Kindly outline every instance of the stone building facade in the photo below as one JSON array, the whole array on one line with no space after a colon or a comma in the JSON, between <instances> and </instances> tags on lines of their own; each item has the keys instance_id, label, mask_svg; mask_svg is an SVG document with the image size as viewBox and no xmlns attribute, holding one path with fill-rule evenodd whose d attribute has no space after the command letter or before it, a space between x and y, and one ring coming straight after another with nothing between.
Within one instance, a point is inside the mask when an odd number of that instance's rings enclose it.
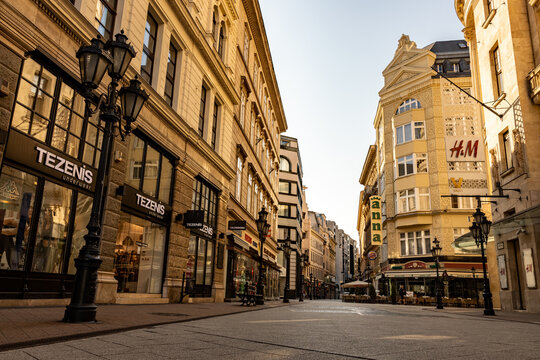
<instances>
[{"instance_id":1,"label":"stone building facade","mask_svg":"<svg viewBox=\"0 0 540 360\"><path fill-rule=\"evenodd\" d=\"M106 40L123 29L137 53L127 72L126 78L138 76L150 97L136 122L136 129L125 141L115 138L107 187L101 247L102 264L98 276L97 303L179 302L181 293L189 294L192 301L223 301L231 275L228 223L230 219L246 219L248 231L253 231L257 211L263 206L270 210L274 235L277 224L277 168L279 134L287 129L258 1L113 1L91 0L57 1L37 0L24 2L0 1L0 77L3 83L0 110L2 139L0 182L3 218L0 297L11 304L24 304L27 298L43 298L45 303L66 303L71 293L75 271L73 261L82 245L92 201L92 189L31 163L32 159L19 156L18 144L28 144L28 150L38 148L95 173L101 147L102 125L97 116L85 117L76 51L99 33ZM233 206L244 206L236 190L247 193L247 181L237 185L238 158L242 158L242 169L249 169L259 189L249 211L236 211ZM187 229L180 218L189 210L203 210L205 228ZM266 242L270 258L265 261L269 270L277 255L275 237L270 236ZM132 200L141 196L157 206L149 210ZM271 295L271 280L267 279L267 295ZM107 77L99 91L106 91ZM248 170L240 175L247 178Z\"/></svg>"},{"instance_id":2,"label":"stone building facade","mask_svg":"<svg viewBox=\"0 0 540 360\"><path fill-rule=\"evenodd\" d=\"M295 298L298 294L300 288L302 272L300 269L303 263L302 257L302 227L305 215L302 209L305 202L303 187L303 172L298 140L294 138L286 136L281 136L280 149L279 194L278 231L278 240L284 240L289 239L295 243L291 252L290 259L289 298ZM281 250L279 255L280 263L283 267L281 279L281 293L285 288L286 266L286 260Z\"/></svg>"},{"instance_id":3,"label":"stone building facade","mask_svg":"<svg viewBox=\"0 0 540 360\"><path fill-rule=\"evenodd\" d=\"M540 88L540 2L533 0L502 1L498 0L455 0L455 8L458 16L465 27L463 31L471 50L471 63L473 83L472 90L474 95L488 106L481 111L485 122L485 145L488 151L486 163L490 168L490 194L509 196L505 199L498 199L492 207L492 234L497 247L490 255L493 263L499 274L501 306L506 310L523 310L540 313L540 291L538 285L540 274L540 157L533 155L540 147L540 102L539 98Z\"/></svg>"},{"instance_id":4,"label":"stone building facade","mask_svg":"<svg viewBox=\"0 0 540 360\"><path fill-rule=\"evenodd\" d=\"M477 105L465 94L471 87L468 46L464 40L436 42L420 49L408 36L402 35L393 59L383 72L384 84L374 122L376 133L376 147L368 153L367 163L374 162L372 153L376 152L376 164L363 168L362 179L366 186L363 196L378 194L381 198L381 208L383 216L383 244L378 253L381 259L374 276L378 283L384 281L396 289L402 284L410 294L434 296L435 292L435 265L431 252L432 242L436 237L442 245L441 269L445 280L444 294L449 297L475 297L481 289L481 280L475 270L482 268L478 249L455 249L455 240L468 232L469 218L476 206L472 198L444 197L450 195L484 195L488 190L485 165L486 153L482 143L482 122ZM459 89L433 71L433 66L465 91ZM491 279L492 288L496 288L497 282ZM369 216L364 216L364 222L369 224ZM369 205L367 201L361 201L361 206ZM362 244L364 253L368 240ZM457 151L461 145L464 151ZM495 263L489 263L491 270ZM372 178L376 170L377 178Z\"/></svg>"}]
</instances>

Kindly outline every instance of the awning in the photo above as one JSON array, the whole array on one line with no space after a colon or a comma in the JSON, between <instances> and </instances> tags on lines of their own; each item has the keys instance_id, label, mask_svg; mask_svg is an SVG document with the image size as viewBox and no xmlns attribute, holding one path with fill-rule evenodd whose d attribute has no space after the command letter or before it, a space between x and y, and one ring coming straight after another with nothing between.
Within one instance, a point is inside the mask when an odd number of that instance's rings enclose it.
<instances>
[{"instance_id":1,"label":"awning","mask_svg":"<svg viewBox=\"0 0 540 360\"><path fill-rule=\"evenodd\" d=\"M231 233L227 234L227 236L230 240L231 236L234 240L234 244L239 246L247 251L249 251L250 247L250 245L245 241L233 233Z\"/></svg>"},{"instance_id":2,"label":"awning","mask_svg":"<svg viewBox=\"0 0 540 360\"><path fill-rule=\"evenodd\" d=\"M387 278L426 278L436 278L436 271L434 270L430 272L428 271L420 271L416 272L406 271L388 271L384 273ZM452 277L463 278L473 278L473 274L469 271L446 271L448 276ZM480 271L475 274L475 278L483 278L483 274ZM439 275L441 278L444 271L444 268L439 270Z\"/></svg>"},{"instance_id":3,"label":"awning","mask_svg":"<svg viewBox=\"0 0 540 360\"><path fill-rule=\"evenodd\" d=\"M347 283L342 286L344 288L362 288L369 287L369 283L362 281L358 280L356 281Z\"/></svg>"}]
</instances>

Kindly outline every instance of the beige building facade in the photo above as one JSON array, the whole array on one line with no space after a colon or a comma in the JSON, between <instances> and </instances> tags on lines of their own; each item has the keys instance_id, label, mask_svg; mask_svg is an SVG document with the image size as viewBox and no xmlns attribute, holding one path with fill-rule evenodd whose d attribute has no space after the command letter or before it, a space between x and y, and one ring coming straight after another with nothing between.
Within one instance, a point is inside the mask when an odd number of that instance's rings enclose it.
<instances>
[{"instance_id":1,"label":"beige building facade","mask_svg":"<svg viewBox=\"0 0 540 360\"><path fill-rule=\"evenodd\" d=\"M246 220L246 229L257 242L254 220L263 206L269 209L273 235L277 228L277 168L279 134L287 129L258 1L109 1L95 0L47 1L27 2L0 1L0 77L5 85L0 102L1 130L4 136L0 182L4 220L2 233L5 250L2 254L0 272L0 297L11 304L24 304L23 298L39 298L48 303L66 303L71 294L75 270L74 259L83 245L92 199L92 190L18 156L15 145L23 141L33 148L37 146L76 165L95 172L101 149L102 125L96 117L85 118L76 52L78 48L100 33L106 41L123 29L137 53L127 72L127 78L138 76L150 97L136 122L136 128L126 141L115 139L105 206L101 248L102 263L98 276L96 301L100 303L148 303L179 302L181 293L190 295L190 301L223 301L234 276L228 227L229 220ZM203 210L205 228L187 229L180 218L189 210ZM266 240L268 277L277 259L275 234ZM131 200L142 196L156 204L159 212L143 209ZM251 205L247 205L248 180L248 172L259 190L251 195ZM277 290L277 283L267 278L267 295L272 296L272 285ZM242 162L241 185L237 184L239 158ZM28 231L9 230L17 224ZM108 78L98 91L105 91Z\"/></svg>"},{"instance_id":2,"label":"beige building facade","mask_svg":"<svg viewBox=\"0 0 540 360\"><path fill-rule=\"evenodd\" d=\"M487 162L490 175L490 194L509 196L498 201L492 207L492 233L497 248L489 256L499 272L501 307L506 310L523 310L540 313L540 292L538 285L540 274L540 159L534 154L540 147L540 103L538 95L540 91L540 43L539 38L540 2L533 0L502 1L496 0L455 0L455 8L458 16L465 27L463 31L471 50L471 61L474 95L488 106L481 111L485 122L485 145L488 151Z\"/></svg>"},{"instance_id":3,"label":"beige building facade","mask_svg":"<svg viewBox=\"0 0 540 360\"><path fill-rule=\"evenodd\" d=\"M476 205L471 198L449 198L443 196L485 194L488 190L485 162L485 150L482 144L482 124L478 106L455 86L432 70L432 65L463 89L470 91L471 85L468 49L465 41L442 41L420 48L404 34L400 39L393 59L383 72L384 83L374 123L377 136L375 147L370 148L361 179L365 186L360 206L369 206L368 196L381 195L383 225L383 246L376 252L380 262L372 264L377 273L368 275L376 279L380 288L384 282L395 290L402 284L410 296L435 295L435 265L431 250L433 240L437 237L443 249L440 261L444 282L444 294L448 297L474 298L481 289L481 261L476 248L472 251L456 248L454 241L468 231L469 219ZM372 249L369 243L370 215L363 208L359 213L363 256ZM370 264L366 260L363 271Z\"/></svg>"}]
</instances>

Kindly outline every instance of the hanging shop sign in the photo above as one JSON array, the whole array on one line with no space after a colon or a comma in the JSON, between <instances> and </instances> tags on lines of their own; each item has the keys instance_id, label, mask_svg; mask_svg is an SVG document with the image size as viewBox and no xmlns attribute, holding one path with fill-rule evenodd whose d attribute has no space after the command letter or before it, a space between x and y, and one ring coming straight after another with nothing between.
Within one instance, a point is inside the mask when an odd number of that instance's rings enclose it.
<instances>
[{"instance_id":1,"label":"hanging shop sign","mask_svg":"<svg viewBox=\"0 0 540 360\"><path fill-rule=\"evenodd\" d=\"M245 234L244 237L245 241L250 244L252 244L252 238L247 234Z\"/></svg>"},{"instance_id":2,"label":"hanging shop sign","mask_svg":"<svg viewBox=\"0 0 540 360\"><path fill-rule=\"evenodd\" d=\"M95 191L95 185L97 170L66 154L43 144L15 130L10 132L9 138L5 154L7 158L24 166L30 169L36 170L64 183L92 192Z\"/></svg>"},{"instance_id":3,"label":"hanging shop sign","mask_svg":"<svg viewBox=\"0 0 540 360\"><path fill-rule=\"evenodd\" d=\"M381 197L373 194L370 198L371 224L371 241L372 245L382 245L382 224L381 201Z\"/></svg>"},{"instance_id":4,"label":"hanging shop sign","mask_svg":"<svg viewBox=\"0 0 540 360\"><path fill-rule=\"evenodd\" d=\"M127 210L151 220L157 220L161 222L165 222L171 220L172 209L170 206L130 186L125 184L122 190L122 206Z\"/></svg>"},{"instance_id":5,"label":"hanging shop sign","mask_svg":"<svg viewBox=\"0 0 540 360\"><path fill-rule=\"evenodd\" d=\"M506 268L505 256L506 255L502 254L498 255L497 259L498 263L499 277L500 281L501 289L508 289L507 271Z\"/></svg>"},{"instance_id":6,"label":"hanging shop sign","mask_svg":"<svg viewBox=\"0 0 540 360\"><path fill-rule=\"evenodd\" d=\"M529 288L536 288L536 281L534 271L533 259L532 254L532 249L528 248L530 249L524 249L523 252L523 261L525 272L525 276L528 289Z\"/></svg>"},{"instance_id":7,"label":"hanging shop sign","mask_svg":"<svg viewBox=\"0 0 540 360\"><path fill-rule=\"evenodd\" d=\"M446 143L446 155L447 161L485 161L484 151L482 149L482 144L479 138L475 137L470 137L465 136L461 137L446 137L445 141Z\"/></svg>"},{"instance_id":8,"label":"hanging shop sign","mask_svg":"<svg viewBox=\"0 0 540 360\"><path fill-rule=\"evenodd\" d=\"M276 261L276 255L271 252L271 251L266 248L264 248L263 251L264 254L266 255L271 259L275 261Z\"/></svg>"},{"instance_id":9,"label":"hanging shop sign","mask_svg":"<svg viewBox=\"0 0 540 360\"><path fill-rule=\"evenodd\" d=\"M228 230L246 230L246 222L245 220L237 221L232 221L232 220L228 222Z\"/></svg>"},{"instance_id":10,"label":"hanging shop sign","mask_svg":"<svg viewBox=\"0 0 540 360\"><path fill-rule=\"evenodd\" d=\"M377 252L373 251L369 251L371 252L368 252L367 256L369 260L373 260L377 259Z\"/></svg>"}]
</instances>

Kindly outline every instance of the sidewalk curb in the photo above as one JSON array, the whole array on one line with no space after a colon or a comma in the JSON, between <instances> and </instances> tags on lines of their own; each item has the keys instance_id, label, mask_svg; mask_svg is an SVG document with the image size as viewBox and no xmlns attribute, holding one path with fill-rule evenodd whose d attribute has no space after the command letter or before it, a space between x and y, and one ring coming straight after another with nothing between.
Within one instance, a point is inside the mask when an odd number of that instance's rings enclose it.
<instances>
[{"instance_id":1,"label":"sidewalk curb","mask_svg":"<svg viewBox=\"0 0 540 360\"><path fill-rule=\"evenodd\" d=\"M497 315L497 313L493 316L487 316L480 313L476 314L463 312L459 312L445 311L444 309L440 310L433 309L429 308L422 308L422 310L429 311L437 313L441 313L448 314L465 316L479 319L484 320L507 321L512 322L529 324L536 325L540 325L540 322L532 321L528 321L508 318L503 315Z\"/></svg>"},{"instance_id":2,"label":"sidewalk curb","mask_svg":"<svg viewBox=\"0 0 540 360\"><path fill-rule=\"evenodd\" d=\"M46 345L61 342L81 339L129 331L163 325L174 324L188 322L238 314L249 312L266 310L280 307L300 305L297 303L289 303L287 304L281 303L280 303L266 307L253 308L247 307L238 311L213 315L196 316L188 319L182 319L144 324L121 327L104 330L91 331L84 333L72 334L64 336L56 336L52 337L18 342L0 345L0 353L12 350L35 346Z\"/></svg>"}]
</instances>

